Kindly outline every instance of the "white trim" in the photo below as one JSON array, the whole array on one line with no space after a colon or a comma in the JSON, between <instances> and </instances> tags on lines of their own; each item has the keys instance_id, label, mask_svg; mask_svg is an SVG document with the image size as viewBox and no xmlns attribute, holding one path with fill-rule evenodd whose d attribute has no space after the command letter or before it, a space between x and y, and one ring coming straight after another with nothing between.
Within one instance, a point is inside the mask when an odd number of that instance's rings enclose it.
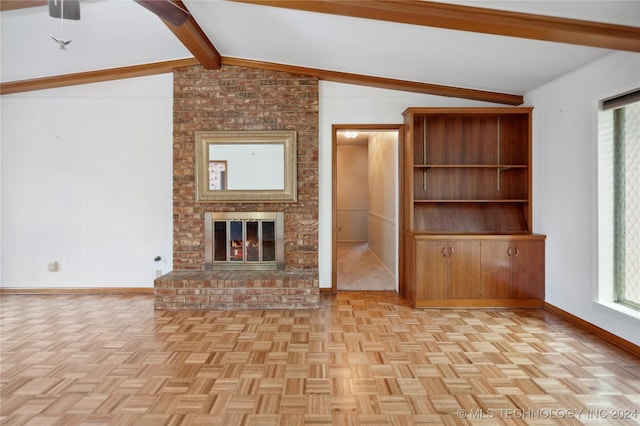
<instances>
[{"instance_id":1,"label":"white trim","mask_svg":"<svg viewBox=\"0 0 640 426\"><path fill-rule=\"evenodd\" d=\"M618 303L612 302L607 302L595 301L594 303L596 307L605 310L621 319L626 320L638 321L638 326L640 326L640 312L628 307Z\"/></svg>"},{"instance_id":2,"label":"white trim","mask_svg":"<svg viewBox=\"0 0 640 426\"><path fill-rule=\"evenodd\" d=\"M369 211L368 211L368 216L378 219L382 221L390 224L395 225L396 223L393 218L391 218Z\"/></svg>"}]
</instances>

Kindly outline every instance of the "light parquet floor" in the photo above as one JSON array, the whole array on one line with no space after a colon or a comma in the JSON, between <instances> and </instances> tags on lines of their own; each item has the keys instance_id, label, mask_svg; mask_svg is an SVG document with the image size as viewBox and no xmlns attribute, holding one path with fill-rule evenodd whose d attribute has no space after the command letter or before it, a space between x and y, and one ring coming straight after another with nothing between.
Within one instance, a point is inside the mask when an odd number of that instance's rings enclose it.
<instances>
[{"instance_id":1,"label":"light parquet floor","mask_svg":"<svg viewBox=\"0 0 640 426\"><path fill-rule=\"evenodd\" d=\"M614 347L551 314L541 310L413 309L394 292L343 292L333 296L322 296L321 309L305 311L155 311L151 295L3 295L0 304L0 424L5 425L308 425L573 424L640 424L640 359Z\"/></svg>"}]
</instances>

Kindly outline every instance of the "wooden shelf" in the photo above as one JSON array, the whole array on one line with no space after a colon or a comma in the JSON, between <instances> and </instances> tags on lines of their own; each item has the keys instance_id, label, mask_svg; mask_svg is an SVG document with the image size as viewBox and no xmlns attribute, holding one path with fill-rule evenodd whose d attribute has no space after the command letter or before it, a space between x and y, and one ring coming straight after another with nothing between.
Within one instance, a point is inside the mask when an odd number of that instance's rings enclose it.
<instances>
[{"instance_id":1,"label":"wooden shelf","mask_svg":"<svg viewBox=\"0 0 640 426\"><path fill-rule=\"evenodd\" d=\"M420 164L414 164L414 168L419 169L444 168L480 168L501 169L505 170L522 168L524 169L528 168L528 165L508 165L486 164L428 164L424 165Z\"/></svg>"},{"instance_id":2,"label":"wooden shelf","mask_svg":"<svg viewBox=\"0 0 640 426\"><path fill-rule=\"evenodd\" d=\"M414 203L462 203L526 203L529 201L526 199L467 199L463 200L457 199L414 199Z\"/></svg>"},{"instance_id":3,"label":"wooden shelf","mask_svg":"<svg viewBox=\"0 0 640 426\"><path fill-rule=\"evenodd\" d=\"M495 230L489 230L484 232L478 231L472 233L465 231L444 231L438 232L434 231L424 232L417 232L413 234L417 237L426 236L440 238L444 236L448 239L453 239L460 238L477 240L483 237L489 237L493 238L497 236L506 236L510 237L519 236L527 236L532 235L527 231L514 231L512 230L499 232Z\"/></svg>"},{"instance_id":4,"label":"wooden shelf","mask_svg":"<svg viewBox=\"0 0 640 426\"><path fill-rule=\"evenodd\" d=\"M531 108L408 108L404 114L405 133L402 157L402 240L400 291L416 306L540 306L544 298L544 244L544 238L532 237L531 158ZM515 259L513 253L522 253L522 257Z\"/></svg>"}]
</instances>

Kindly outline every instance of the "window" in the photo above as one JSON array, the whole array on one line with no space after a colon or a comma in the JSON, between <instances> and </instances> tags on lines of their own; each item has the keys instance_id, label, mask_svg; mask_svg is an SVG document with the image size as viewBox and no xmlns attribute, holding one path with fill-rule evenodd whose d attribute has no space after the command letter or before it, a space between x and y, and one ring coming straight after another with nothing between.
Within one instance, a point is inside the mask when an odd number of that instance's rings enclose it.
<instances>
[{"instance_id":1,"label":"window","mask_svg":"<svg viewBox=\"0 0 640 426\"><path fill-rule=\"evenodd\" d=\"M640 90L602 102L599 118L599 142L598 157L599 179L599 261L601 281L612 283L606 288L601 287L600 297L640 311Z\"/></svg>"}]
</instances>

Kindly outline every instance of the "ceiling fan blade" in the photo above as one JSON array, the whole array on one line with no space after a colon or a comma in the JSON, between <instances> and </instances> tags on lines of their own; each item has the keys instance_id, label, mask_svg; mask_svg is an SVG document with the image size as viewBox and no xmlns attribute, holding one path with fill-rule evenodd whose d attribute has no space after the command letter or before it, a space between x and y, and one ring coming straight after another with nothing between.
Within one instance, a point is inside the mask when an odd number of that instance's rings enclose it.
<instances>
[{"instance_id":1,"label":"ceiling fan blade","mask_svg":"<svg viewBox=\"0 0 640 426\"><path fill-rule=\"evenodd\" d=\"M190 16L189 12L174 3L170 0L134 0L139 4L173 25L178 26L182 25Z\"/></svg>"},{"instance_id":2,"label":"ceiling fan blade","mask_svg":"<svg viewBox=\"0 0 640 426\"><path fill-rule=\"evenodd\" d=\"M72 20L80 20L80 0L48 0L49 11L49 15L54 18L60 18ZM63 14L65 16L60 16Z\"/></svg>"}]
</instances>

